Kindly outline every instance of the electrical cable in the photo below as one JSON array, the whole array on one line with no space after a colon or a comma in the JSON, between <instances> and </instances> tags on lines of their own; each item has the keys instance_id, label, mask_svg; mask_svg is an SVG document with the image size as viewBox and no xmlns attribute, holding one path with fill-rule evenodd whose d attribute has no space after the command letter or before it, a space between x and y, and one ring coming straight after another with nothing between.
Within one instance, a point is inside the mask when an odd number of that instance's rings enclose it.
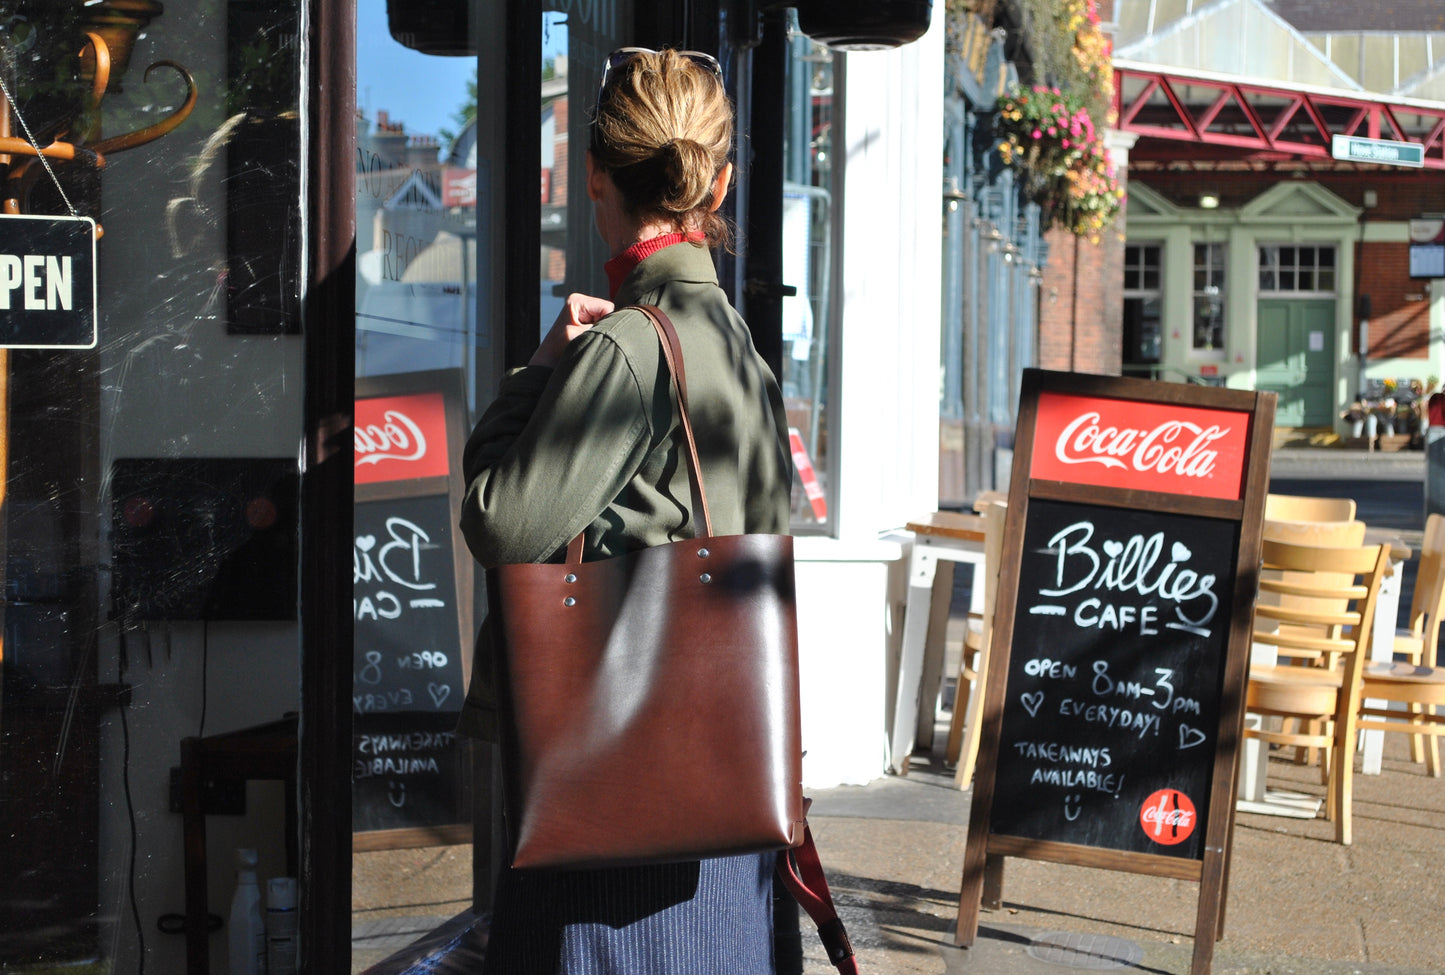
<instances>
[{"instance_id":1,"label":"electrical cable","mask_svg":"<svg viewBox=\"0 0 1445 975\"><path fill-rule=\"evenodd\" d=\"M197 738L204 738L204 732L206 721L208 702L209 637L208 620L202 620L201 691L200 718Z\"/></svg>"},{"instance_id":2,"label":"electrical cable","mask_svg":"<svg viewBox=\"0 0 1445 975\"><path fill-rule=\"evenodd\" d=\"M145 937L136 897L135 883L136 877L136 859L138 843L138 833L134 802L130 784L130 736L127 716L128 704L122 703L119 708L121 724L123 749L122 760L122 782L129 822L130 840L128 875L128 890L131 910L138 946L138 962L137 975L144 975L146 954ZM123 633L120 641L124 644L125 638Z\"/></svg>"}]
</instances>

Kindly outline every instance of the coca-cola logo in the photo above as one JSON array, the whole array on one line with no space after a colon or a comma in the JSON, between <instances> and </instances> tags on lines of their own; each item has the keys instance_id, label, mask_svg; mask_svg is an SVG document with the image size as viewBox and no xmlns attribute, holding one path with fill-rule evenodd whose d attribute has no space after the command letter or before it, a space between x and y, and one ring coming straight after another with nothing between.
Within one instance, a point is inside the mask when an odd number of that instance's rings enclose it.
<instances>
[{"instance_id":1,"label":"coca-cola logo","mask_svg":"<svg viewBox=\"0 0 1445 975\"><path fill-rule=\"evenodd\" d=\"M1174 789L1162 789L1154 792L1143 803L1140 813L1140 823L1146 835L1154 842L1166 845L1175 845L1184 841L1192 834L1197 824L1198 817L1194 805L1187 795Z\"/></svg>"},{"instance_id":2,"label":"coca-cola logo","mask_svg":"<svg viewBox=\"0 0 1445 975\"><path fill-rule=\"evenodd\" d=\"M1107 468L1123 469L1196 478L1209 478L1215 471L1218 452L1211 445L1230 434L1230 428L1217 425L1205 426L1185 420L1168 420L1150 429L1103 425L1101 414L1095 410L1081 414L1065 426L1056 440L1054 453L1057 460L1064 464L1100 464Z\"/></svg>"},{"instance_id":3,"label":"coca-cola logo","mask_svg":"<svg viewBox=\"0 0 1445 975\"><path fill-rule=\"evenodd\" d=\"M357 425L354 431L355 466L378 463L384 460L394 460L408 462L418 461L426 456L427 446L426 438L420 426L402 411L393 409L385 412L380 423Z\"/></svg>"}]
</instances>

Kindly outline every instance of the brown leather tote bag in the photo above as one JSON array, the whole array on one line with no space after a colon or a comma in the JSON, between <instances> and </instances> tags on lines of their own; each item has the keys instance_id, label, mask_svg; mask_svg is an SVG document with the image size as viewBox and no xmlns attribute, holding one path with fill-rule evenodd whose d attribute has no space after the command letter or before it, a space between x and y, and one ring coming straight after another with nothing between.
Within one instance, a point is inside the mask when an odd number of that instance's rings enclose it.
<instances>
[{"instance_id":1,"label":"brown leather tote bag","mask_svg":"<svg viewBox=\"0 0 1445 975\"><path fill-rule=\"evenodd\" d=\"M489 605L498 638L504 784L513 863L516 868L583 868L673 861L788 848L804 842L797 649L792 537L776 535L713 536L688 411L680 343L671 322L656 307L639 306L653 322L676 388L694 500L703 527L700 536L599 561L581 562L582 536L570 543L565 564L506 564L488 572Z\"/></svg>"}]
</instances>

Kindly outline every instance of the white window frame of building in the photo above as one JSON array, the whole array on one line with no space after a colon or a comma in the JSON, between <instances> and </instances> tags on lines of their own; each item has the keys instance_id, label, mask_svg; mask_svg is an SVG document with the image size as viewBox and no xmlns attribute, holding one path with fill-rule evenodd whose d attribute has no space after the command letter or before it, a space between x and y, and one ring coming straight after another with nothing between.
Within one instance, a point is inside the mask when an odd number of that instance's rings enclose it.
<instances>
[{"instance_id":1,"label":"white window frame of building","mask_svg":"<svg viewBox=\"0 0 1445 975\"><path fill-rule=\"evenodd\" d=\"M1193 357L1222 358L1227 330L1227 283L1228 244L1221 241L1194 241L1191 252L1190 350ZM1208 302L1218 308L1217 342L1209 343L1207 334L1202 334L1199 327L1199 309L1202 302Z\"/></svg>"},{"instance_id":2,"label":"white window frame of building","mask_svg":"<svg viewBox=\"0 0 1445 975\"><path fill-rule=\"evenodd\" d=\"M1257 272L1258 290L1261 295L1283 294L1332 296L1338 293L1339 274L1338 250L1335 244L1270 243L1264 242L1257 246ZM1327 269L1320 259L1329 255L1330 264ZM1322 279L1326 272L1329 276L1328 287ZM1308 283L1309 287L1299 286Z\"/></svg>"}]
</instances>

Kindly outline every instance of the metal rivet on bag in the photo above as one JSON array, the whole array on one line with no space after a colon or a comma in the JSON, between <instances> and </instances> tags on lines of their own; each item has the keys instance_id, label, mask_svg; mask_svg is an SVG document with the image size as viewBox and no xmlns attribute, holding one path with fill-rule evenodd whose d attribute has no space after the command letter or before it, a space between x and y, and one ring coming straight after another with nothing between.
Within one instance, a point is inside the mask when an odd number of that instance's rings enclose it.
<instances>
[{"instance_id":1,"label":"metal rivet on bag","mask_svg":"<svg viewBox=\"0 0 1445 975\"><path fill-rule=\"evenodd\" d=\"M564 576L564 583L570 584L575 583L577 580L576 574L569 573Z\"/></svg>"},{"instance_id":2,"label":"metal rivet on bag","mask_svg":"<svg viewBox=\"0 0 1445 975\"><path fill-rule=\"evenodd\" d=\"M573 607L576 603L576 598L569 596L564 598L563 602L564 606L569 607Z\"/></svg>"},{"instance_id":3,"label":"metal rivet on bag","mask_svg":"<svg viewBox=\"0 0 1445 975\"><path fill-rule=\"evenodd\" d=\"M703 558L708 558L710 555L710 551L706 548L702 548L698 550L698 557Z\"/></svg>"},{"instance_id":4,"label":"metal rivet on bag","mask_svg":"<svg viewBox=\"0 0 1445 975\"><path fill-rule=\"evenodd\" d=\"M703 584L709 584L712 580L712 576L708 573L702 573L699 578Z\"/></svg>"}]
</instances>

